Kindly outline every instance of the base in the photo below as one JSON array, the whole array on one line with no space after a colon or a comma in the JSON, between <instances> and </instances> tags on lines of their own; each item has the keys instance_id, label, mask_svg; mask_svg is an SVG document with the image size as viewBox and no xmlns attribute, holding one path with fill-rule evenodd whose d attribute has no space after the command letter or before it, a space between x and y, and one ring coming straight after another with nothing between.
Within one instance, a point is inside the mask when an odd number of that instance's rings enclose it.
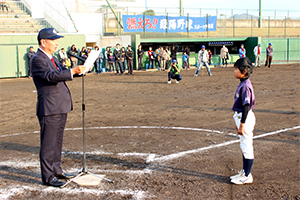
<instances>
[{"instance_id":1,"label":"base","mask_svg":"<svg viewBox=\"0 0 300 200\"><path fill-rule=\"evenodd\" d=\"M62 188L69 184L69 183L73 181L74 182L81 186L92 186L99 185L102 179L106 180L110 182L114 182L112 180L105 178L105 175L94 174L86 171L87 172L82 172L75 177L71 179L62 186L60 187Z\"/></svg>"}]
</instances>

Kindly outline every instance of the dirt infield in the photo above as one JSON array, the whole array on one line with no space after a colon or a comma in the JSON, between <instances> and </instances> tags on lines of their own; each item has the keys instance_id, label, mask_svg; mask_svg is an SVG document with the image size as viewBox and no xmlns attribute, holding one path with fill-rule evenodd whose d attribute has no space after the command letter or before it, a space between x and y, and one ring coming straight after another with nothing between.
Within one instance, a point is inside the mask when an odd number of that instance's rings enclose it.
<instances>
[{"instance_id":1,"label":"dirt infield","mask_svg":"<svg viewBox=\"0 0 300 200\"><path fill-rule=\"evenodd\" d=\"M257 138L254 141L255 160L252 172L254 179L253 185L233 185L228 178L242 168L242 156L233 122L231 109L235 90L239 83L234 77L232 68L212 68L213 77L209 77L205 71L197 77L193 77L194 69L181 72L183 79L179 84L174 83L167 85L167 72L136 72L132 75L117 76L112 74L90 75L85 76L85 86L87 150L87 166L91 172L104 175L115 182L102 181L98 187L80 187L73 183L63 189L41 186L39 159L39 127L35 109L37 94L32 80L26 78L20 79L0 79L1 133L0 199L172 199L300 199L299 179L300 163L299 151L300 123L300 64L289 64L287 65L273 65L271 69L261 68L255 69L251 77L256 97L256 106L254 111L257 121L254 134ZM77 78L67 83L71 91L74 110L69 113L64 138L62 168L68 172L79 172L82 168L82 130L81 91L82 78Z\"/></svg>"}]
</instances>

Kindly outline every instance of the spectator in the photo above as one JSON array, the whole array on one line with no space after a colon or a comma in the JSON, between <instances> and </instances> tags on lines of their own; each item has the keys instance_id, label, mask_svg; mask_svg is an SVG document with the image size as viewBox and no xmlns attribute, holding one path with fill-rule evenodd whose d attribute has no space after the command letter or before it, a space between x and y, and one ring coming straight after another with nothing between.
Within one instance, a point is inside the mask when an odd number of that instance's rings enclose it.
<instances>
[{"instance_id":1,"label":"spectator","mask_svg":"<svg viewBox=\"0 0 300 200\"><path fill-rule=\"evenodd\" d=\"M148 68L151 69L149 68L153 69L154 59L154 54L153 53L155 52L152 51L152 47L149 47L148 55L149 57L149 63Z\"/></svg>"},{"instance_id":2,"label":"spectator","mask_svg":"<svg viewBox=\"0 0 300 200\"><path fill-rule=\"evenodd\" d=\"M143 60L144 50L142 49L142 45L140 45L139 44L137 53L138 55L138 69L141 70L143 69Z\"/></svg>"},{"instance_id":3,"label":"spectator","mask_svg":"<svg viewBox=\"0 0 300 200\"><path fill-rule=\"evenodd\" d=\"M201 49L198 54L198 58L199 64L198 66L195 74L194 77L197 77L198 74L204 64L205 64L208 72L209 76L212 76L210 69L207 62L208 60L208 53L205 49L205 45L202 45Z\"/></svg>"},{"instance_id":4,"label":"spectator","mask_svg":"<svg viewBox=\"0 0 300 200\"><path fill-rule=\"evenodd\" d=\"M188 54L187 62L188 66L187 69L191 68L190 67L189 59L190 57L190 50L187 45L186 47L185 45L184 53L185 51L187 56Z\"/></svg>"},{"instance_id":5,"label":"spectator","mask_svg":"<svg viewBox=\"0 0 300 200\"><path fill-rule=\"evenodd\" d=\"M121 58L122 54L120 47L120 45L118 42L116 45L116 49L115 49L113 54L114 56L115 62L115 66L117 74L115 75L119 75L119 69L122 76L123 75L124 75L122 66L122 62Z\"/></svg>"},{"instance_id":6,"label":"spectator","mask_svg":"<svg viewBox=\"0 0 300 200\"><path fill-rule=\"evenodd\" d=\"M208 64L211 65L212 53L210 49L208 49L208 56L209 54Z\"/></svg>"},{"instance_id":7,"label":"spectator","mask_svg":"<svg viewBox=\"0 0 300 200\"><path fill-rule=\"evenodd\" d=\"M167 53L166 52L163 47L161 47L160 56L160 61L161 59L160 65L161 63L160 67L161 66L160 70L164 71L166 68Z\"/></svg>"},{"instance_id":8,"label":"spectator","mask_svg":"<svg viewBox=\"0 0 300 200\"><path fill-rule=\"evenodd\" d=\"M182 57L183 65L183 69L189 69L188 63L187 59L188 61L188 56L186 52L187 51L184 51Z\"/></svg>"},{"instance_id":9,"label":"spectator","mask_svg":"<svg viewBox=\"0 0 300 200\"><path fill-rule=\"evenodd\" d=\"M173 45L172 48L171 53L171 57L172 61L175 60L177 61L177 49L175 45Z\"/></svg>"},{"instance_id":10,"label":"spectator","mask_svg":"<svg viewBox=\"0 0 300 200\"><path fill-rule=\"evenodd\" d=\"M86 60L88 56L88 50L87 52L86 47L83 46L80 52L80 55L79 56L84 59ZM81 65L82 65L85 63L82 61L80 61Z\"/></svg>"},{"instance_id":11,"label":"spectator","mask_svg":"<svg viewBox=\"0 0 300 200\"><path fill-rule=\"evenodd\" d=\"M177 66L177 62L176 60L172 60L172 63L169 69L167 70L168 74L168 82L166 83L171 84L171 79L175 79L177 84L178 83L179 83L180 80L182 80L182 78L180 74L180 66Z\"/></svg>"},{"instance_id":12,"label":"spectator","mask_svg":"<svg viewBox=\"0 0 300 200\"><path fill-rule=\"evenodd\" d=\"M128 74L132 74L133 72L133 64L134 52L131 48L131 45L128 45L128 47L126 53L127 62Z\"/></svg>"},{"instance_id":13,"label":"spectator","mask_svg":"<svg viewBox=\"0 0 300 200\"><path fill-rule=\"evenodd\" d=\"M102 72L102 68L103 54L101 50L100 51L98 46L95 46L95 51L99 51L99 55L95 62L95 66L96 72L97 74L101 74Z\"/></svg>"},{"instance_id":14,"label":"spectator","mask_svg":"<svg viewBox=\"0 0 300 200\"><path fill-rule=\"evenodd\" d=\"M28 78L31 78L32 76L30 62L31 58L34 56L35 52L34 51L34 47L32 46L29 47L29 52L27 53L28 61Z\"/></svg>"},{"instance_id":15,"label":"spectator","mask_svg":"<svg viewBox=\"0 0 300 200\"><path fill-rule=\"evenodd\" d=\"M168 69L170 65L170 56L171 54L168 46L166 46L165 50L167 55L166 64L166 68L164 69Z\"/></svg>"},{"instance_id":16,"label":"spectator","mask_svg":"<svg viewBox=\"0 0 300 200\"><path fill-rule=\"evenodd\" d=\"M61 48L60 52L59 50L60 62L64 67L68 68L69 66L70 68L71 63L68 58L66 53L65 52L64 48Z\"/></svg>"},{"instance_id":17,"label":"spectator","mask_svg":"<svg viewBox=\"0 0 300 200\"><path fill-rule=\"evenodd\" d=\"M72 63L72 68L76 67L77 65L77 61L78 61L76 57L72 56L72 54L77 55L78 53L78 51L74 43L71 47L71 48L68 52L69 55Z\"/></svg>"},{"instance_id":18,"label":"spectator","mask_svg":"<svg viewBox=\"0 0 300 200\"><path fill-rule=\"evenodd\" d=\"M105 61L106 61L105 65L108 71L109 64L108 57L109 55L108 54L110 51L110 47L106 47L105 56Z\"/></svg>"},{"instance_id":19,"label":"spectator","mask_svg":"<svg viewBox=\"0 0 300 200\"><path fill-rule=\"evenodd\" d=\"M225 63L226 64L226 68L228 64L227 61L226 57L227 59L228 48L224 45L226 44L223 44L223 48L222 46L220 56L222 60L222 66L223 68Z\"/></svg>"},{"instance_id":20,"label":"spectator","mask_svg":"<svg viewBox=\"0 0 300 200\"><path fill-rule=\"evenodd\" d=\"M155 56L156 54L155 61L155 67L158 63L158 67L160 70L161 66L161 56L160 55L161 49L160 45L155 51Z\"/></svg>"},{"instance_id":21,"label":"spectator","mask_svg":"<svg viewBox=\"0 0 300 200\"><path fill-rule=\"evenodd\" d=\"M123 72L127 71L126 70L125 59L126 61L126 52L125 47L122 47L121 50L121 55L122 53L121 58Z\"/></svg>"},{"instance_id":22,"label":"spectator","mask_svg":"<svg viewBox=\"0 0 300 200\"><path fill-rule=\"evenodd\" d=\"M244 48L244 44L241 44L241 48L239 50L239 57L242 58L246 57L246 49Z\"/></svg>"},{"instance_id":23,"label":"spectator","mask_svg":"<svg viewBox=\"0 0 300 200\"><path fill-rule=\"evenodd\" d=\"M265 65L266 68L268 66L270 68L272 60L273 54L273 52L272 43L269 43L269 45L266 49L266 53L267 57Z\"/></svg>"},{"instance_id":24,"label":"spectator","mask_svg":"<svg viewBox=\"0 0 300 200\"><path fill-rule=\"evenodd\" d=\"M258 44L254 49L253 51L255 56L255 67L258 66L256 67L260 67L261 52L261 44Z\"/></svg>"},{"instance_id":25,"label":"spectator","mask_svg":"<svg viewBox=\"0 0 300 200\"><path fill-rule=\"evenodd\" d=\"M114 72L115 70L114 71L114 66L115 60L112 52L110 51L107 53L108 57L108 62L109 72Z\"/></svg>"}]
</instances>

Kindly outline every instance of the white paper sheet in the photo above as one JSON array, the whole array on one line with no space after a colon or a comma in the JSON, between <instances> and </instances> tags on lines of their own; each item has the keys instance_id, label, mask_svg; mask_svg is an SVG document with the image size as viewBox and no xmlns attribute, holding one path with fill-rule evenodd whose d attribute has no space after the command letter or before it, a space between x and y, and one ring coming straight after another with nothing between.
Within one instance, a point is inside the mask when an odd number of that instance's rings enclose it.
<instances>
[{"instance_id":1,"label":"white paper sheet","mask_svg":"<svg viewBox=\"0 0 300 200\"><path fill-rule=\"evenodd\" d=\"M98 57L100 53L100 51L91 50L91 51L88 56L87 60L85 61L84 66L86 67L83 73L85 73L89 71L89 70L93 65L95 61Z\"/></svg>"}]
</instances>

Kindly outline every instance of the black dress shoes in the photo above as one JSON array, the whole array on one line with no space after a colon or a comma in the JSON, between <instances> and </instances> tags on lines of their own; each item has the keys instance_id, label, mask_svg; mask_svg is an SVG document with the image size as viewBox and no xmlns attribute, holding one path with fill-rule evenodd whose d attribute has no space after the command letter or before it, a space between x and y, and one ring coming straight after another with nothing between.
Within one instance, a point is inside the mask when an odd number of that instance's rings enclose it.
<instances>
[{"instance_id":1,"label":"black dress shoes","mask_svg":"<svg viewBox=\"0 0 300 200\"><path fill-rule=\"evenodd\" d=\"M58 175L56 175L56 178L61 179L70 179L76 177L74 176L76 175L72 174L65 173L64 172Z\"/></svg>"},{"instance_id":2,"label":"black dress shoes","mask_svg":"<svg viewBox=\"0 0 300 200\"><path fill-rule=\"evenodd\" d=\"M42 184L44 185L56 187L60 187L64 185L65 183L59 180L55 177L52 178L48 181L50 182L44 183Z\"/></svg>"}]
</instances>

